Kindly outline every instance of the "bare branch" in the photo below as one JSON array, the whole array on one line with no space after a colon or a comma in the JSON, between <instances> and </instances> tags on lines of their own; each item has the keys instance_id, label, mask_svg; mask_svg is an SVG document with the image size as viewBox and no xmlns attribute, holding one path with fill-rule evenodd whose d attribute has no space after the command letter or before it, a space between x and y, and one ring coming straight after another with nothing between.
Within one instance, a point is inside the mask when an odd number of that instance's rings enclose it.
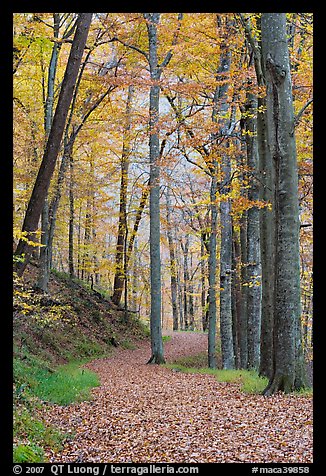
<instances>
[{"instance_id":1,"label":"bare branch","mask_svg":"<svg viewBox=\"0 0 326 476\"><path fill-rule=\"evenodd\" d=\"M148 54L136 46L129 44L123 41L116 37L114 37L109 41L114 42L112 41L117 41L125 46L138 52L144 56L149 63L149 59Z\"/></svg>"},{"instance_id":2,"label":"bare branch","mask_svg":"<svg viewBox=\"0 0 326 476\"><path fill-rule=\"evenodd\" d=\"M301 109L295 117L294 119L294 123L292 131L292 135L293 135L295 127L299 124L301 118L305 111L313 101L313 97L306 102L306 103Z\"/></svg>"}]
</instances>

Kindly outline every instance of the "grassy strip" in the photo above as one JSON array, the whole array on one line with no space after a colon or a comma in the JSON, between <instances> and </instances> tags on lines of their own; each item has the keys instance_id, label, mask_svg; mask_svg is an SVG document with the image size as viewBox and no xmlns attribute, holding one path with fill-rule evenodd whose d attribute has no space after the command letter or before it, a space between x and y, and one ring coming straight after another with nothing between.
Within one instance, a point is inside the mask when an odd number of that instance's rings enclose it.
<instances>
[{"instance_id":1,"label":"grassy strip","mask_svg":"<svg viewBox=\"0 0 326 476\"><path fill-rule=\"evenodd\" d=\"M59 367L55 373L41 372L38 376L39 382L35 389L35 395L43 400L61 405L67 405L71 403L90 399L91 396L90 391L93 387L99 386L99 380L96 374L86 369L80 368L80 363L71 363L60 367Z\"/></svg>"},{"instance_id":2,"label":"grassy strip","mask_svg":"<svg viewBox=\"0 0 326 476\"><path fill-rule=\"evenodd\" d=\"M258 372L251 370L237 369L231 370L217 369L213 369L206 367L207 363L207 353L202 353L194 356L184 357L173 363L164 365L168 368L187 373L207 374L214 375L219 382L227 382L240 384L240 388L244 393L253 394L261 394L268 384L268 378L259 376ZM293 392L293 395L304 396L313 396L313 390L310 386L299 391Z\"/></svg>"},{"instance_id":3,"label":"grassy strip","mask_svg":"<svg viewBox=\"0 0 326 476\"><path fill-rule=\"evenodd\" d=\"M67 436L42 420L38 414L43 402L48 402L63 405L90 399L92 388L99 385L99 380L96 374L80 367L85 361L69 363L54 369L50 367L48 362L30 354L26 353L23 359L19 358L14 359L14 379L15 383L14 402L14 424L13 428L14 442L13 459L15 463L37 463L45 461L44 448L50 448L56 451L60 449Z\"/></svg>"},{"instance_id":4,"label":"grassy strip","mask_svg":"<svg viewBox=\"0 0 326 476\"><path fill-rule=\"evenodd\" d=\"M204 352L197 355L184 357L171 364L166 364L167 367L178 371L189 373L194 373L214 375L219 382L226 382L237 383L241 385L241 390L246 393L253 394L259 394L264 390L268 382L268 378L260 377L256 371L239 369L232 370L216 369L207 368L207 352Z\"/></svg>"}]
</instances>

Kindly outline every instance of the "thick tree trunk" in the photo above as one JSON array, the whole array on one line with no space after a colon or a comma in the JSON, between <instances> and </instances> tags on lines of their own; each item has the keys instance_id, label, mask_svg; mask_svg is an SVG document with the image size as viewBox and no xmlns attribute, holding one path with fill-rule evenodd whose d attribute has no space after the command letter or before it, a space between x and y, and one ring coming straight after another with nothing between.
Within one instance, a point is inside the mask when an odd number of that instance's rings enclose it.
<instances>
[{"instance_id":1,"label":"thick tree trunk","mask_svg":"<svg viewBox=\"0 0 326 476\"><path fill-rule=\"evenodd\" d=\"M261 332L260 361L259 374L270 378L273 373L274 364L273 357L273 330L274 320L273 313L274 291L274 258L275 254L274 243L275 228L274 211L274 172L270 155L269 142L267 130L266 107L266 97L258 96L257 123L257 141L259 161L258 167L259 169L260 193L259 198L270 205L260 210L260 245L262 277ZM251 46L253 55L258 86L264 89L265 85L264 62L261 53L261 46L254 39L248 23L242 15L242 20L248 42ZM258 20L258 30L260 27L260 20Z\"/></svg>"},{"instance_id":2,"label":"thick tree trunk","mask_svg":"<svg viewBox=\"0 0 326 476\"><path fill-rule=\"evenodd\" d=\"M42 162L38 173L26 213L22 229L23 233L26 233L28 241L32 239L37 229L40 216L54 170L69 109L83 53L87 38L92 17L92 13L82 13L78 15L76 30L67 65L58 101ZM25 239L20 239L15 254L22 258L15 264L15 271L21 276L26 268L31 252L31 245Z\"/></svg>"},{"instance_id":3,"label":"thick tree trunk","mask_svg":"<svg viewBox=\"0 0 326 476\"><path fill-rule=\"evenodd\" d=\"M304 381L300 364L301 335L300 282L299 225L298 189L298 177L295 140L293 129L294 119L292 95L292 88L286 32L286 18L285 13L263 13L261 22L262 38L262 53L265 71L266 83L266 112L269 142L275 175L275 257L274 332L274 371L264 394L269 395L278 391L291 392ZM301 374L296 374L299 369Z\"/></svg>"}]
</instances>

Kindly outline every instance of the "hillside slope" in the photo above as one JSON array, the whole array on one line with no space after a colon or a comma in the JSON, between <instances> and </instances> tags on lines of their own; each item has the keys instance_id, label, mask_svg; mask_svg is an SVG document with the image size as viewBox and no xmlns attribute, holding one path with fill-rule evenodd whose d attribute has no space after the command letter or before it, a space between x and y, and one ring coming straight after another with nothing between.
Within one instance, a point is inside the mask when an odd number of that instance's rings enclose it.
<instances>
[{"instance_id":1,"label":"hillside slope","mask_svg":"<svg viewBox=\"0 0 326 476\"><path fill-rule=\"evenodd\" d=\"M43 404L54 403L65 404L89 398L89 389L99 384L97 376L80 368L81 363L93 358L108 356L114 347L127 348L134 348L139 340L147 339L149 335L147 327L134 315L114 306L104 293L93 290L86 284L77 280L70 280L68 276L61 273L51 273L48 294L41 293L33 287L38 269L31 264L22 279L14 278L13 327L14 455L14 462L44 462L44 449L59 448L67 436L60 434L43 419L40 410Z\"/></svg>"}]
</instances>

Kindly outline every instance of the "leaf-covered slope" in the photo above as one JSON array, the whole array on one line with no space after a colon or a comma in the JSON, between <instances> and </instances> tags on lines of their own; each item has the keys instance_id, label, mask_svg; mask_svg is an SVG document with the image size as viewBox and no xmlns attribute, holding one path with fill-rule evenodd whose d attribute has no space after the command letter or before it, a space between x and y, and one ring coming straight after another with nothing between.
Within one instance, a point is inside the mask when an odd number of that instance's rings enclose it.
<instances>
[{"instance_id":1,"label":"leaf-covered slope","mask_svg":"<svg viewBox=\"0 0 326 476\"><path fill-rule=\"evenodd\" d=\"M129 314L126 321L124 311L119 309L97 291L93 291L86 285L78 280L70 281L66 275L56 273L51 275L49 290L49 294L45 295L36 291L33 287L37 271L36 267L31 266L23 280L15 279L14 292L14 313L13 320L14 342L14 357L23 358L30 354L38 357L53 364L107 354L113 346L129 346L133 340L148 336L146 329L133 315Z\"/></svg>"}]
</instances>

